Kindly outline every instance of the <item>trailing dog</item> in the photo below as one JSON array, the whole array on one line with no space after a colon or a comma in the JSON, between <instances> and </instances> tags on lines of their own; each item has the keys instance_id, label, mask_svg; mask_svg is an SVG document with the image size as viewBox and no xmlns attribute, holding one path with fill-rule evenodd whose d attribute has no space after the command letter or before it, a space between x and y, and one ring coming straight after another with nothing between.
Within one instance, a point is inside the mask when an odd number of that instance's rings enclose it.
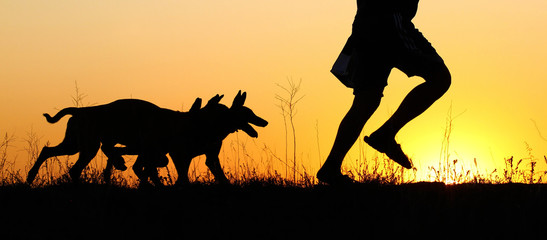
<instances>
[{"instance_id":1,"label":"trailing dog","mask_svg":"<svg viewBox=\"0 0 547 240\"><path fill-rule=\"evenodd\" d=\"M55 123L67 115L73 115L68 121L64 140L58 145L54 147L45 146L27 176L27 183L31 184L35 178L41 165L49 158L57 156L79 154L79 158L68 172L73 182L78 182L82 171L95 156L100 148L109 159L105 172L110 171L113 166L123 171L125 167L121 155L139 155L132 169L140 180L147 183L149 176L156 187L162 184L157 173L156 167L166 166L168 160L166 154L170 156L178 173L176 184L184 184L189 182L188 175L188 169L193 158L202 154L206 154L206 165L219 183L229 183L220 164L218 156L224 139L231 133L241 130L254 138L258 137L258 133L250 124L260 127L266 127L268 122L254 114L252 110L244 106L247 94L239 91L230 108L219 103L224 95L216 95L201 109L201 98L196 99L189 112L180 112L162 108L146 101L134 99L126 99L118 100L108 104L90 107L78 108L71 107L63 109L52 117L48 114L44 114L48 122ZM126 147L114 147L119 143Z\"/></svg>"}]
</instances>

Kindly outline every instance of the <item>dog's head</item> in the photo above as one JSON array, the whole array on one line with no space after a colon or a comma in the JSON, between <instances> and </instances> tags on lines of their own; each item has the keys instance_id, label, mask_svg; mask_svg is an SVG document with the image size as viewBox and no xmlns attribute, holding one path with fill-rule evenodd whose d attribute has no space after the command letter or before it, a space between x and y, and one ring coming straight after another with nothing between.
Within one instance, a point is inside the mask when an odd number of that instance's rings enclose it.
<instances>
[{"instance_id":1,"label":"dog's head","mask_svg":"<svg viewBox=\"0 0 547 240\"><path fill-rule=\"evenodd\" d=\"M200 110L206 112L209 118L214 118L221 123L216 127L224 126L226 131L231 132L242 130L250 136L254 138L258 137L258 132L250 125L252 124L259 127L264 127L268 125L267 121L259 117L250 109L244 105L246 98L246 93L239 91L237 95L234 99L231 108L219 103L223 96L224 95L217 95L210 99L206 105L206 106ZM198 112L198 110L201 105L201 98L195 102L190 111L191 112Z\"/></svg>"},{"instance_id":2,"label":"dog's head","mask_svg":"<svg viewBox=\"0 0 547 240\"><path fill-rule=\"evenodd\" d=\"M258 137L258 134L254 128L250 124L260 127L264 127L268 125L267 121L259 117L249 108L244 106L246 98L246 92L242 93L240 89L230 108L231 115L233 120L236 127L246 133L250 136L255 138Z\"/></svg>"}]
</instances>

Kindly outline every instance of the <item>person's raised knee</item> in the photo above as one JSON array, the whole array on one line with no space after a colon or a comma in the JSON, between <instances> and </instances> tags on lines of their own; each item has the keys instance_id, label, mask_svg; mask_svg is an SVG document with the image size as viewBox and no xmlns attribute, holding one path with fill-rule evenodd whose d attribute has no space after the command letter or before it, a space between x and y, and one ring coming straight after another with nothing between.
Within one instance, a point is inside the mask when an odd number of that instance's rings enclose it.
<instances>
[{"instance_id":1,"label":"person's raised knee","mask_svg":"<svg viewBox=\"0 0 547 240\"><path fill-rule=\"evenodd\" d=\"M451 74L449 70L445 66L439 73L439 77L438 75L439 81L438 79L440 89L443 93L447 91L450 88L451 84Z\"/></svg>"},{"instance_id":2,"label":"person's raised knee","mask_svg":"<svg viewBox=\"0 0 547 240\"><path fill-rule=\"evenodd\" d=\"M451 85L451 75L450 71L444 66L433 72L426 77L425 78L426 82L431 86L434 87L437 93L442 96L443 95L447 92Z\"/></svg>"}]
</instances>

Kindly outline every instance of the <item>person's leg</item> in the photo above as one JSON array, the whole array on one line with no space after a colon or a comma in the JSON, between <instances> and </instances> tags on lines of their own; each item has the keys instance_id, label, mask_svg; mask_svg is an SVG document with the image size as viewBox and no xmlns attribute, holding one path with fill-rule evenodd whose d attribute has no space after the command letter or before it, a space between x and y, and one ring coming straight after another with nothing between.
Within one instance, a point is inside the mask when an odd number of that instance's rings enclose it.
<instances>
[{"instance_id":1,"label":"person's leg","mask_svg":"<svg viewBox=\"0 0 547 240\"><path fill-rule=\"evenodd\" d=\"M437 67L430 71L420 74L425 80L425 82L417 86L406 96L397 110L380 128L368 137L365 137L365 141L371 146L377 150L386 154L393 160L397 162L406 168L411 168L412 165L407 157L402 151L400 147L395 141L396 134L409 122L421 114L426 110L447 91L451 83L451 76L447 67L442 63L436 63Z\"/></svg>"},{"instance_id":2,"label":"person's leg","mask_svg":"<svg viewBox=\"0 0 547 240\"><path fill-rule=\"evenodd\" d=\"M381 91L375 94L361 93L356 93L352 106L341 122L331 151L324 164L318 172L317 177L320 181L331 184L336 184L351 181L348 177L342 175L341 170L342 163L345 156L358 138L365 124L378 107L382 96Z\"/></svg>"},{"instance_id":3,"label":"person's leg","mask_svg":"<svg viewBox=\"0 0 547 240\"><path fill-rule=\"evenodd\" d=\"M402 127L425 111L436 101L446 93L451 83L451 76L449 71L444 64L436 70L423 76L425 82L417 86L406 96L397 110L378 130L373 133L373 135L380 135L386 138L390 138L394 139L396 134L399 132Z\"/></svg>"},{"instance_id":4,"label":"person's leg","mask_svg":"<svg viewBox=\"0 0 547 240\"><path fill-rule=\"evenodd\" d=\"M319 181L332 185L337 185L350 183L354 182L351 178L341 173L341 169L342 163L346 155L360 135L365 124L377 109L383 96L384 89L387 85L387 81L394 64L391 55L387 54L384 47L378 46L378 44L369 42L368 35L353 32L352 35L353 41L360 43L354 48L353 47L349 68L352 88L354 89L354 99L351 107L341 122L332 148L325 162L318 172L317 177Z\"/></svg>"}]
</instances>

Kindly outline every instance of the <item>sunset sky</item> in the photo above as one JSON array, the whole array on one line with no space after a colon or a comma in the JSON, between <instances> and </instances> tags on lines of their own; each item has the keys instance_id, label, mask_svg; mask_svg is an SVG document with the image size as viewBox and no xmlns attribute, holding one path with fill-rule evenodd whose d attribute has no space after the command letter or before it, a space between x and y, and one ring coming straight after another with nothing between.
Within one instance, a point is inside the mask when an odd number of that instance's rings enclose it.
<instances>
[{"instance_id":1,"label":"sunset sky","mask_svg":"<svg viewBox=\"0 0 547 240\"><path fill-rule=\"evenodd\" d=\"M260 153L263 144L280 156L286 152L283 119L275 95L284 93L278 84L287 86L287 79L301 80L301 97L295 119L299 161L310 172L315 172L330 150L340 121L349 108L353 97L351 89L346 88L331 75L329 70L350 33L356 7L355 0L289 0L259 1L245 0L119 1L10 1L0 0L0 134L15 135L16 141L8 155L22 168L26 162L23 139L31 129L40 137L41 143L57 144L62 140L67 118L55 125L47 124L41 113L53 113L71 105L76 82L80 91L86 95L84 102L90 105L104 104L122 98L140 98L174 110L188 109L196 97L208 99L218 93L227 95L223 101L228 107L239 89L248 92L247 105L271 124L259 131L259 139L246 138L243 132L237 133L238 140ZM547 0L516 1L512 0L462 0L454 1L422 0L414 22L443 57L453 76L453 85L447 94L416 120L408 124L396 138L414 162L420 175L426 175L428 166L438 166L449 111L453 117L449 156L472 169L475 157L481 172L504 168L504 159L513 156L517 159L535 157L541 170L547 169L543 159L547 152L547 13ZM421 82L420 78L408 78L398 70L393 70L381 106L365 127L364 135L368 135L383 123L397 107L408 91ZM349 167L360 154L357 143L346 160ZM363 149L367 156L374 157L375 152L368 147Z\"/></svg>"}]
</instances>

